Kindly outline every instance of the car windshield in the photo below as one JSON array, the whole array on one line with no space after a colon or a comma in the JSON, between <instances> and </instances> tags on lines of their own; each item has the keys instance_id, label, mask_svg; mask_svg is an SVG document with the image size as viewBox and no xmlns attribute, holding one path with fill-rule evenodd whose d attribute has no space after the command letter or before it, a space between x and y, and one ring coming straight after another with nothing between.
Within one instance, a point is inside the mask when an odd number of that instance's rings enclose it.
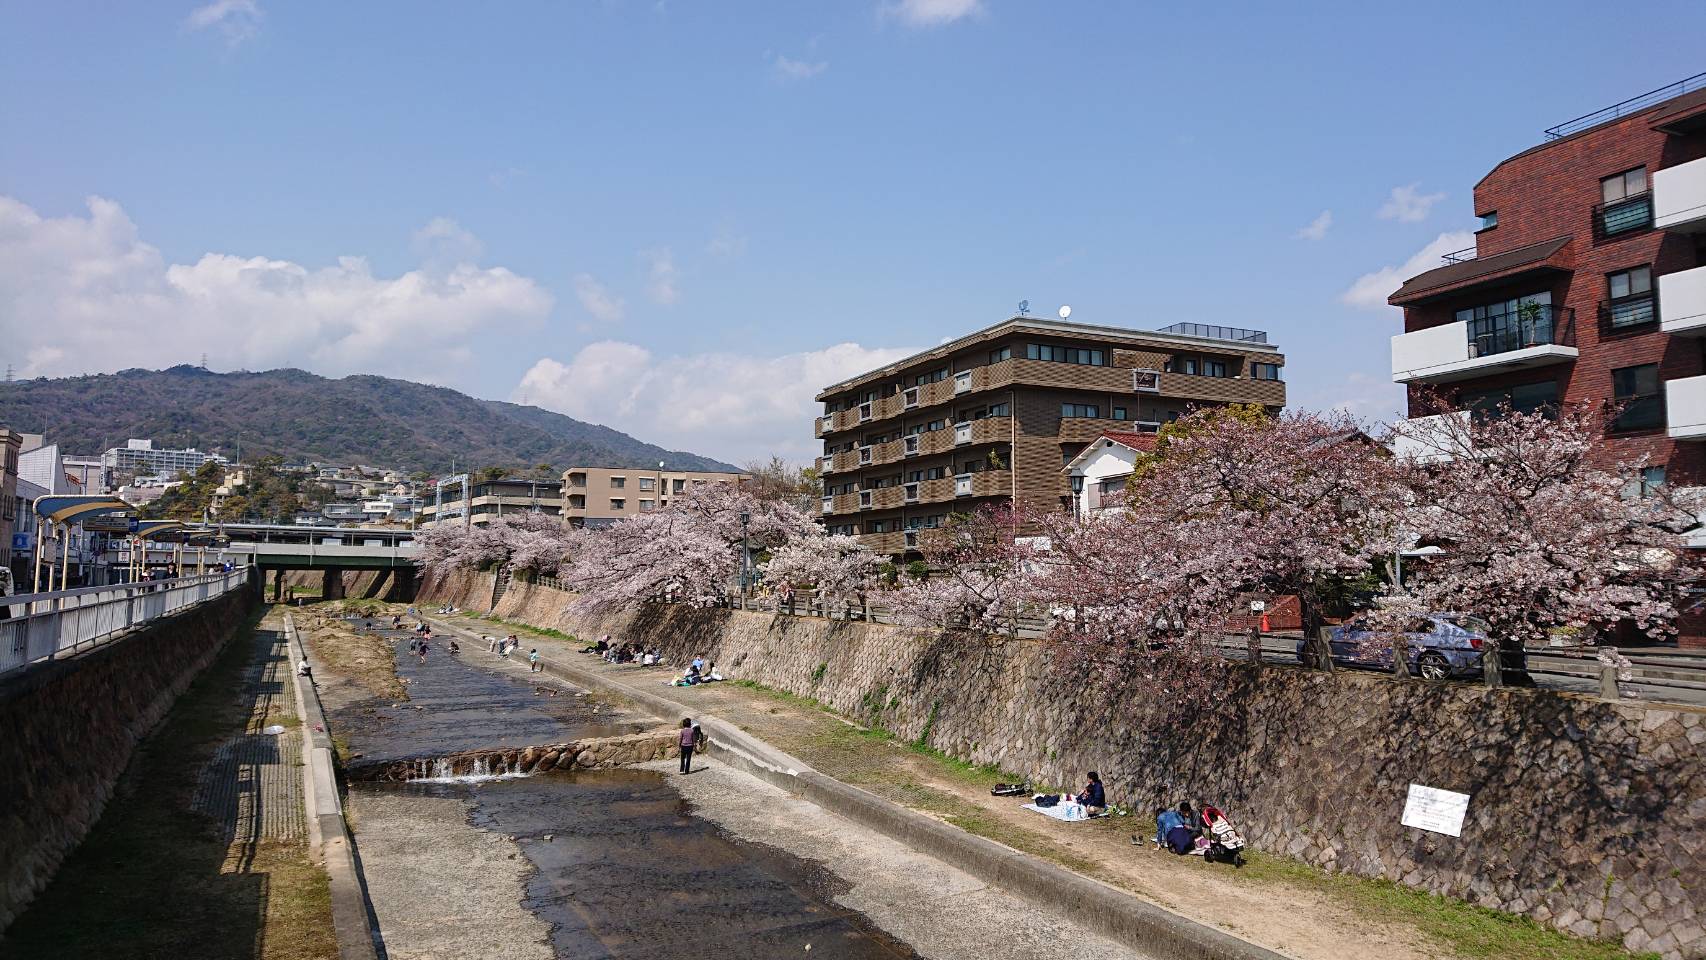
<instances>
[{"instance_id":1,"label":"car windshield","mask_svg":"<svg viewBox=\"0 0 1706 960\"><path fill-rule=\"evenodd\" d=\"M1464 630L1476 633L1487 634L1490 630L1490 624L1482 618L1470 615L1451 615L1441 619Z\"/></svg>"}]
</instances>

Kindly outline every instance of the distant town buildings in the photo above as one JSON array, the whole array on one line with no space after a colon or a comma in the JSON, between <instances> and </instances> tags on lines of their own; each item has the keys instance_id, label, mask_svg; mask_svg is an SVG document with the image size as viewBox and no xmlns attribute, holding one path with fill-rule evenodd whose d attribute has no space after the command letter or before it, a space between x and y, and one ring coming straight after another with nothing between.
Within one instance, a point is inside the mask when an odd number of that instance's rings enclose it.
<instances>
[{"instance_id":1,"label":"distant town buildings","mask_svg":"<svg viewBox=\"0 0 1706 960\"><path fill-rule=\"evenodd\" d=\"M664 469L585 467L572 467L564 472L562 483L564 520L568 526L595 528L606 526L626 518L668 507L672 498L701 483L737 483L745 477L741 473L708 471L675 471Z\"/></svg>"},{"instance_id":2,"label":"distant town buildings","mask_svg":"<svg viewBox=\"0 0 1706 960\"><path fill-rule=\"evenodd\" d=\"M562 481L554 479L503 478L495 480L471 481L468 493L471 522L476 525L485 525L504 515L528 512L544 513L554 517L562 517ZM441 515L439 507L430 496L424 497L418 513L420 526L429 526L443 519L461 518L462 504L460 493L452 501L447 492Z\"/></svg>"},{"instance_id":3,"label":"distant town buildings","mask_svg":"<svg viewBox=\"0 0 1706 960\"><path fill-rule=\"evenodd\" d=\"M1284 357L1259 330L1181 323L1150 331L1017 316L929 350L824 388L816 398L824 404L814 430L825 446L817 465L824 482L820 521L833 533L855 535L876 552L895 557L916 550L920 531L944 525L950 516L990 503L1021 501L1038 510L1069 508L1076 492L1063 468L1105 433L1148 434L1195 407L1246 402L1277 412L1285 405Z\"/></svg>"},{"instance_id":4,"label":"distant town buildings","mask_svg":"<svg viewBox=\"0 0 1706 960\"><path fill-rule=\"evenodd\" d=\"M1404 310L1403 333L1392 338L1392 379L1408 387L1411 433L1424 434L1437 401L1450 411L1495 414L1503 404L1520 411L1549 410L1563 403L1612 401L1621 407L1603 442L1608 461L1646 457L1649 464L1631 486L1706 485L1706 272L1706 89L1673 96L1675 85L1549 129L1543 142L1498 163L1473 189L1473 212L1480 220L1474 247L1446 255L1440 266L1408 279L1388 300Z\"/></svg>"},{"instance_id":5,"label":"distant town buildings","mask_svg":"<svg viewBox=\"0 0 1706 960\"><path fill-rule=\"evenodd\" d=\"M193 473L208 461L224 465L230 462L222 455L201 452L195 448L177 449L158 448L151 439L129 439L125 446L110 448L102 455L101 464L110 482L121 475L133 476L162 475L175 478L179 473Z\"/></svg>"}]
</instances>

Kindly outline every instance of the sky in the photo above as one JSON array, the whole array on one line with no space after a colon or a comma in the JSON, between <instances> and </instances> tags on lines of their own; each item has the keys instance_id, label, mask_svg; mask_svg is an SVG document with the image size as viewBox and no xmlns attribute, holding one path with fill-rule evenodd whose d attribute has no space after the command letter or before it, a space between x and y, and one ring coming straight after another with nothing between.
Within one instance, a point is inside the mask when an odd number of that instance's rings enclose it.
<instances>
[{"instance_id":1,"label":"sky","mask_svg":"<svg viewBox=\"0 0 1706 960\"><path fill-rule=\"evenodd\" d=\"M330 376L375 372L542 407L727 461L814 455L812 395L831 382L1007 318L1024 299L1039 316L1070 303L1074 321L1151 329L1186 320L1263 329L1285 353L1290 405L1389 420L1401 410L1388 355L1401 315L1383 301L1401 281L1473 242L1472 185L1502 158L1538 142L1544 128L1706 69L1706 3L1663 0L1643 6L1640 28L1619 24L1603 2L1183 4L997 0L796 0L767 3L634 0L502 4L229 0L121 4L0 0L0 358L20 379L205 362L214 371L295 366Z\"/></svg>"}]
</instances>

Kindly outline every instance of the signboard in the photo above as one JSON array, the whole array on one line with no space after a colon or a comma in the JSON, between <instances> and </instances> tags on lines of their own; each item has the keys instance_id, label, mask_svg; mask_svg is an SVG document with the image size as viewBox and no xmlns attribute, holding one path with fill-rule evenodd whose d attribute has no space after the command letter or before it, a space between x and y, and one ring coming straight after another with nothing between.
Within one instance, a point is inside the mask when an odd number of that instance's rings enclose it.
<instances>
[{"instance_id":1,"label":"signboard","mask_svg":"<svg viewBox=\"0 0 1706 960\"><path fill-rule=\"evenodd\" d=\"M1460 836L1469 801L1469 795L1411 783L1401 821L1403 825L1456 837Z\"/></svg>"},{"instance_id":2,"label":"signboard","mask_svg":"<svg viewBox=\"0 0 1706 960\"><path fill-rule=\"evenodd\" d=\"M12 533L12 549L15 551L27 552L33 549L33 533Z\"/></svg>"},{"instance_id":3,"label":"signboard","mask_svg":"<svg viewBox=\"0 0 1706 960\"><path fill-rule=\"evenodd\" d=\"M1160 392L1160 383L1161 371L1153 369L1146 369L1141 368L1132 370L1133 384L1132 388L1134 392Z\"/></svg>"},{"instance_id":4,"label":"signboard","mask_svg":"<svg viewBox=\"0 0 1706 960\"><path fill-rule=\"evenodd\" d=\"M136 533L139 531L140 519L133 517L128 519L127 524L127 531L131 533Z\"/></svg>"},{"instance_id":5,"label":"signboard","mask_svg":"<svg viewBox=\"0 0 1706 960\"><path fill-rule=\"evenodd\" d=\"M1251 613L1261 613L1265 611L1265 601L1259 600L1252 600L1249 605Z\"/></svg>"}]
</instances>

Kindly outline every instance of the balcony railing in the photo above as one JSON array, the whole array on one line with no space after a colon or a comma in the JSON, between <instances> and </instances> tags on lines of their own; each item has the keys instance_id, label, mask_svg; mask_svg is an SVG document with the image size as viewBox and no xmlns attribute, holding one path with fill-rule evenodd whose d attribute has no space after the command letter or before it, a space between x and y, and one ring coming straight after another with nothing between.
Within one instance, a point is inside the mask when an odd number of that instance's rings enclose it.
<instances>
[{"instance_id":1,"label":"balcony railing","mask_svg":"<svg viewBox=\"0 0 1706 960\"><path fill-rule=\"evenodd\" d=\"M1532 347L1550 345L1575 347L1574 310L1543 304L1530 304L1526 310L1468 321L1467 328L1470 357L1485 357Z\"/></svg>"},{"instance_id":2,"label":"balcony railing","mask_svg":"<svg viewBox=\"0 0 1706 960\"><path fill-rule=\"evenodd\" d=\"M1600 302L1598 306L1599 333L1602 338L1636 332L1645 332L1659 317L1654 297L1649 294L1616 300Z\"/></svg>"},{"instance_id":3,"label":"balcony railing","mask_svg":"<svg viewBox=\"0 0 1706 960\"><path fill-rule=\"evenodd\" d=\"M1546 129L1544 133L1548 139L1560 138L1617 118L1641 111L1656 104L1694 90L1706 88L1706 73L1700 73L1618 103Z\"/></svg>"},{"instance_id":4,"label":"balcony railing","mask_svg":"<svg viewBox=\"0 0 1706 960\"><path fill-rule=\"evenodd\" d=\"M1596 204L1592 210L1594 238L1599 242L1649 228L1653 225L1653 212L1652 193L1648 191L1615 201Z\"/></svg>"}]
</instances>

